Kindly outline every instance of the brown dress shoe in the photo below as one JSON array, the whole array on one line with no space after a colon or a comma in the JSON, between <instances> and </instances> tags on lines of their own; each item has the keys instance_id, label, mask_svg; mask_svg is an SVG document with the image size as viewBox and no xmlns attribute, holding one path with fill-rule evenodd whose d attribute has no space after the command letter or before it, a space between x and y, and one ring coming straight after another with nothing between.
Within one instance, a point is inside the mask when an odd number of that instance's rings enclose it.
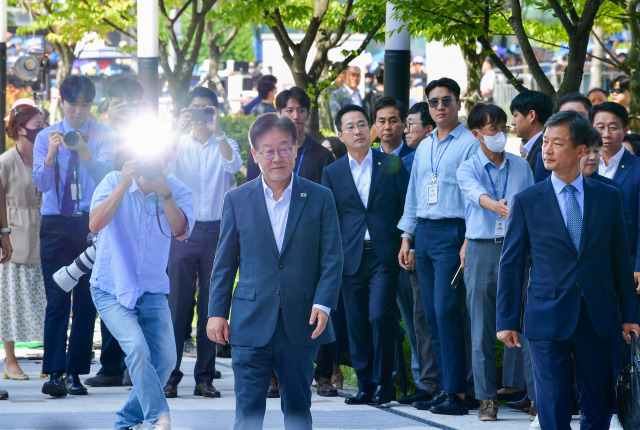
<instances>
[{"instance_id":1,"label":"brown dress shoe","mask_svg":"<svg viewBox=\"0 0 640 430\"><path fill-rule=\"evenodd\" d=\"M496 421L497 419L498 408L498 404L497 400L483 400L478 415L478 419L481 421Z\"/></svg>"},{"instance_id":2,"label":"brown dress shoe","mask_svg":"<svg viewBox=\"0 0 640 430\"><path fill-rule=\"evenodd\" d=\"M176 398L177 396L177 383L167 382L163 389L164 394L166 398Z\"/></svg>"},{"instance_id":3,"label":"brown dress shoe","mask_svg":"<svg viewBox=\"0 0 640 430\"><path fill-rule=\"evenodd\" d=\"M337 389L343 389L344 377L341 370L340 366L339 366L335 364L333 366L333 374L331 379L331 383L334 384Z\"/></svg>"},{"instance_id":4,"label":"brown dress shoe","mask_svg":"<svg viewBox=\"0 0 640 430\"><path fill-rule=\"evenodd\" d=\"M331 378L318 378L316 382L317 382L317 395L325 397L334 397L338 396L338 391L331 383Z\"/></svg>"},{"instance_id":5,"label":"brown dress shoe","mask_svg":"<svg viewBox=\"0 0 640 430\"><path fill-rule=\"evenodd\" d=\"M195 396L200 396L213 398L217 398L221 397L220 391L215 388L211 383L200 383L195 386L194 393Z\"/></svg>"},{"instance_id":6,"label":"brown dress shoe","mask_svg":"<svg viewBox=\"0 0 640 430\"><path fill-rule=\"evenodd\" d=\"M278 384L278 378L273 376L270 380L269 386L266 398L280 398L280 396Z\"/></svg>"}]
</instances>

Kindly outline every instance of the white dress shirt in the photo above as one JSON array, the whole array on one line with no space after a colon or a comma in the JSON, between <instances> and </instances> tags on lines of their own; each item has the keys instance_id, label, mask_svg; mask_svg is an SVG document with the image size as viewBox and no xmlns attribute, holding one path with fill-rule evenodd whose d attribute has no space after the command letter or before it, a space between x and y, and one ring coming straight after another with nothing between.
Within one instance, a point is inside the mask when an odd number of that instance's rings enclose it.
<instances>
[{"instance_id":1,"label":"white dress shirt","mask_svg":"<svg viewBox=\"0 0 640 430\"><path fill-rule=\"evenodd\" d=\"M529 154L534 144L539 137L542 133L544 131L541 131L535 135L525 144L523 148L526 153Z\"/></svg>"},{"instance_id":2,"label":"white dress shirt","mask_svg":"<svg viewBox=\"0 0 640 430\"><path fill-rule=\"evenodd\" d=\"M345 84L343 84L344 86L347 90L351 97L353 104L360 106L362 106L362 99L358 90L358 89L353 90Z\"/></svg>"},{"instance_id":3,"label":"white dress shirt","mask_svg":"<svg viewBox=\"0 0 640 430\"><path fill-rule=\"evenodd\" d=\"M279 200L274 200L273 192L266 183L263 176L261 176L264 191L265 201L271 226L278 250L281 251L286 229L291 199L293 180L293 173L288 186L283 193ZM331 308L314 303L313 307L322 310L330 316Z\"/></svg>"},{"instance_id":4,"label":"white dress shirt","mask_svg":"<svg viewBox=\"0 0 640 430\"><path fill-rule=\"evenodd\" d=\"M353 180L364 207L367 208L372 172L372 153L369 147L368 153L362 163L358 163L348 152L349 164ZM365 240L370 240L370 235L367 228L365 231Z\"/></svg>"},{"instance_id":5,"label":"white dress shirt","mask_svg":"<svg viewBox=\"0 0 640 430\"><path fill-rule=\"evenodd\" d=\"M196 221L217 221L221 219L224 194L231 189L230 175L234 175L243 164L238 144L235 140L227 138L233 153L232 161L225 159L220 152L219 144L213 134L205 144L199 143L191 133L180 139L177 147L175 159L168 166L167 173L177 178L189 188L193 196L194 214Z\"/></svg>"},{"instance_id":6,"label":"white dress shirt","mask_svg":"<svg viewBox=\"0 0 640 430\"><path fill-rule=\"evenodd\" d=\"M612 179L615 174L620 163L621 158L624 154L625 149L623 145L620 150L609 160L609 164L610 165L606 166L603 158L601 156L599 163L598 174L607 178Z\"/></svg>"}]
</instances>

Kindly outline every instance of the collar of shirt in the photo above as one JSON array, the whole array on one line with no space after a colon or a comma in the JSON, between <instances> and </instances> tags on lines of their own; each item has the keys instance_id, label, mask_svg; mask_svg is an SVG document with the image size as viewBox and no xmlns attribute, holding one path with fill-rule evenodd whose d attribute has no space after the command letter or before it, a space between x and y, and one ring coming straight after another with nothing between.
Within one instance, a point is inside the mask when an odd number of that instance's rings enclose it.
<instances>
[{"instance_id":1,"label":"collar of shirt","mask_svg":"<svg viewBox=\"0 0 640 430\"><path fill-rule=\"evenodd\" d=\"M535 142L539 137L542 133L544 131L541 131L535 135L525 144L523 149L524 149L527 154L529 153Z\"/></svg>"},{"instance_id":2,"label":"collar of shirt","mask_svg":"<svg viewBox=\"0 0 640 430\"><path fill-rule=\"evenodd\" d=\"M88 133L89 123L89 119L85 120L85 121L81 127L77 128L77 129L72 127L66 120L66 118L65 117L62 121L62 127L64 132L77 131L78 131L83 135L87 135Z\"/></svg>"},{"instance_id":3,"label":"collar of shirt","mask_svg":"<svg viewBox=\"0 0 640 430\"><path fill-rule=\"evenodd\" d=\"M555 194L558 196L564 189L567 184L556 176L554 171L551 176L551 180L554 190ZM578 193L582 194L584 189L584 182L582 173L580 173L578 177L573 181L571 183L576 189Z\"/></svg>"},{"instance_id":4,"label":"collar of shirt","mask_svg":"<svg viewBox=\"0 0 640 430\"><path fill-rule=\"evenodd\" d=\"M621 159L624 154L625 149L623 145L620 150L609 160L609 166L606 166L603 158L601 157L600 156L599 167L603 169L615 170L619 164ZM603 173L598 172L601 174Z\"/></svg>"},{"instance_id":5,"label":"collar of shirt","mask_svg":"<svg viewBox=\"0 0 640 430\"><path fill-rule=\"evenodd\" d=\"M359 165L364 167L365 165L366 164L371 165L372 163L372 157L373 157L371 148L369 148L368 152L365 158L362 162L363 163L359 163L354 159L349 152L347 153L349 161L350 168L353 170L354 167Z\"/></svg>"},{"instance_id":6,"label":"collar of shirt","mask_svg":"<svg viewBox=\"0 0 640 430\"><path fill-rule=\"evenodd\" d=\"M400 156L400 152L402 151L404 144L405 146L405 141L404 138L401 142L401 143L395 150L388 154L399 156ZM378 151L385 153L382 147L382 145L381 145L376 149L378 149Z\"/></svg>"},{"instance_id":7,"label":"collar of shirt","mask_svg":"<svg viewBox=\"0 0 640 430\"><path fill-rule=\"evenodd\" d=\"M482 150L480 147L477 152L479 158L481 162L483 167L485 167L488 165L495 167L499 170L501 170L506 167L507 163L509 160L506 152L503 152L503 161L501 165L500 166L496 166L487 156Z\"/></svg>"},{"instance_id":8,"label":"collar of shirt","mask_svg":"<svg viewBox=\"0 0 640 430\"><path fill-rule=\"evenodd\" d=\"M261 177L264 193L266 198L270 199L272 202L276 203L287 199L290 201L292 191L292 187L294 178L292 172L290 183L284 191L280 199L276 202L273 196L273 192L267 184L264 179L264 175L261 175Z\"/></svg>"},{"instance_id":9,"label":"collar of shirt","mask_svg":"<svg viewBox=\"0 0 640 430\"><path fill-rule=\"evenodd\" d=\"M438 128L435 128L430 135L435 143L440 143L445 141L449 136L453 136L453 138L459 138L465 129L466 130L463 124L459 123L457 127L452 130L442 141L438 140Z\"/></svg>"}]
</instances>

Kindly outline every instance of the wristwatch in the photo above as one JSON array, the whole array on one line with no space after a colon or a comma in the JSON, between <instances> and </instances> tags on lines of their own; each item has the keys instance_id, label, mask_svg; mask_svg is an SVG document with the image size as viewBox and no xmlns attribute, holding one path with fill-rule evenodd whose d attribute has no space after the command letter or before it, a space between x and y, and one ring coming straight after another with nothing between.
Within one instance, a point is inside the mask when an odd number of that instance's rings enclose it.
<instances>
[{"instance_id":1,"label":"wristwatch","mask_svg":"<svg viewBox=\"0 0 640 430\"><path fill-rule=\"evenodd\" d=\"M173 197L171 192L170 192L166 195L162 196L158 196L158 201L161 203L163 203L167 201Z\"/></svg>"},{"instance_id":2,"label":"wristwatch","mask_svg":"<svg viewBox=\"0 0 640 430\"><path fill-rule=\"evenodd\" d=\"M0 230L0 234L7 233L11 234L11 228L9 227L5 228L1 228Z\"/></svg>"}]
</instances>

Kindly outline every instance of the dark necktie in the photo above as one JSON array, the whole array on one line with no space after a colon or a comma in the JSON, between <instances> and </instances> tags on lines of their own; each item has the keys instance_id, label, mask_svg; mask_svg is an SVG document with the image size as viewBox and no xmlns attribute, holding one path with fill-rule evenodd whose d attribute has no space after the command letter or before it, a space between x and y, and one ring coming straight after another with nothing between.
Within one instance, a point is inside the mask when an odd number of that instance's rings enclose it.
<instances>
[{"instance_id":1,"label":"dark necktie","mask_svg":"<svg viewBox=\"0 0 640 430\"><path fill-rule=\"evenodd\" d=\"M77 151L72 150L68 165L67 172L65 179L63 195L62 200L61 210L63 215L68 216L72 216L75 212L76 209L75 206L76 201L72 197L72 193L71 188L76 179L75 176L75 170L77 169L78 161L79 157Z\"/></svg>"},{"instance_id":2,"label":"dark necktie","mask_svg":"<svg viewBox=\"0 0 640 430\"><path fill-rule=\"evenodd\" d=\"M573 185L569 184L564 187L564 188L568 195L566 210L567 224L567 228L571 239L577 251L579 249L582 229L582 216L579 204L574 194L576 189Z\"/></svg>"}]
</instances>

